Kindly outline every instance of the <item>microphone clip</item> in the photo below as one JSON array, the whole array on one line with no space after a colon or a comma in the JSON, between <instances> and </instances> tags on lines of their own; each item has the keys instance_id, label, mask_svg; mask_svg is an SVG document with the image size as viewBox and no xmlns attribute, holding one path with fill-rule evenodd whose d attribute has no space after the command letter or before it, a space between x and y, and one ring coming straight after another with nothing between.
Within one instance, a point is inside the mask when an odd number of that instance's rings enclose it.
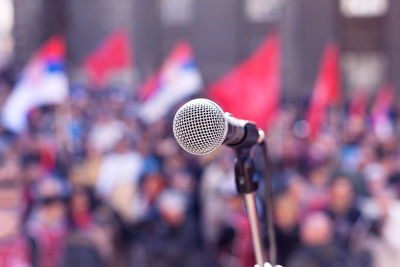
<instances>
[{"instance_id":1,"label":"microphone clip","mask_svg":"<svg viewBox=\"0 0 400 267\"><path fill-rule=\"evenodd\" d=\"M231 144L227 144L227 146L231 147L231 148L236 150L239 149L247 149L245 148L251 149L252 146L257 144L261 144L264 140L265 139L265 135L263 131L257 128L256 124L252 122L248 121L247 120L244 127L245 131L244 136L238 143Z\"/></svg>"}]
</instances>

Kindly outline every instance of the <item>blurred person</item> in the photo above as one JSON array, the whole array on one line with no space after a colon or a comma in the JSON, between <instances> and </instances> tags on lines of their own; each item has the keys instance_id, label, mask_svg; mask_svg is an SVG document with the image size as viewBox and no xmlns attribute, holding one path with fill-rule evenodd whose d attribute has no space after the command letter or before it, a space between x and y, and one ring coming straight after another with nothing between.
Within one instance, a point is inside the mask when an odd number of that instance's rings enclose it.
<instances>
[{"instance_id":1,"label":"blurred person","mask_svg":"<svg viewBox=\"0 0 400 267\"><path fill-rule=\"evenodd\" d=\"M65 140L63 144L62 141L58 140L57 139L57 143L54 147L55 152L52 160L54 161L54 168L52 172L61 178L67 180L69 177L73 161L70 144L66 142Z\"/></svg>"},{"instance_id":2,"label":"blurred person","mask_svg":"<svg viewBox=\"0 0 400 267\"><path fill-rule=\"evenodd\" d=\"M349 117L348 122L345 124L344 139L343 141L349 144L356 145L358 145L362 140L364 136L364 132L366 127L366 123L363 117L361 116L353 116Z\"/></svg>"},{"instance_id":3,"label":"blurred person","mask_svg":"<svg viewBox=\"0 0 400 267\"><path fill-rule=\"evenodd\" d=\"M54 113L55 106L50 104L34 108L29 112L28 117L28 124L29 130L30 132L39 136L42 135L46 135L48 136L53 134L53 126L55 122L55 117L53 111Z\"/></svg>"},{"instance_id":4,"label":"blurred person","mask_svg":"<svg viewBox=\"0 0 400 267\"><path fill-rule=\"evenodd\" d=\"M196 238L196 242L203 243L203 236L201 232L202 228L201 221L202 216L201 211L201 206L199 194L198 189L198 183L195 177L193 172L186 171L182 170L176 170L169 178L168 183L171 189L174 189L184 194L187 199L187 216L192 217L195 225Z\"/></svg>"},{"instance_id":5,"label":"blurred person","mask_svg":"<svg viewBox=\"0 0 400 267\"><path fill-rule=\"evenodd\" d=\"M341 167L345 172L353 174L357 173L360 164L362 159L362 148L360 145L363 139L364 134L364 130L366 126L363 118L358 116L353 116L349 118L349 121L343 126L345 127L343 139L341 140L343 144L340 151L340 155Z\"/></svg>"},{"instance_id":6,"label":"blurred person","mask_svg":"<svg viewBox=\"0 0 400 267\"><path fill-rule=\"evenodd\" d=\"M361 226L362 224L361 212L356 205L353 186L351 182L348 178L343 176L338 176L332 183L330 189L328 207L327 205L326 211L330 218L332 219L335 231L339 238L339 242L343 242L344 245L349 245L348 242L352 240L350 240L352 234L357 230L356 227L357 225Z\"/></svg>"},{"instance_id":7,"label":"blurred person","mask_svg":"<svg viewBox=\"0 0 400 267\"><path fill-rule=\"evenodd\" d=\"M339 150L340 147L338 143L339 142L335 136L333 131L328 131L323 133L318 137L318 140L314 148L313 145L311 146L315 149L320 151L315 153L319 154L319 159L326 159L328 162L336 160ZM336 129L339 127L335 127L332 129ZM335 113L331 113L332 116ZM337 117L336 115L332 117Z\"/></svg>"},{"instance_id":8,"label":"blurred person","mask_svg":"<svg viewBox=\"0 0 400 267\"><path fill-rule=\"evenodd\" d=\"M0 265L6 267L29 267L34 266L35 259L34 250L34 245L31 244L31 240L23 232L21 223L22 219L21 211L17 209L0 209Z\"/></svg>"},{"instance_id":9,"label":"blurred person","mask_svg":"<svg viewBox=\"0 0 400 267\"><path fill-rule=\"evenodd\" d=\"M34 198L34 193L33 186L39 179L43 175L44 171L42 166L40 163L40 154L29 152L31 153L25 153L20 156L21 176L21 181L23 188L23 196L26 206L24 213L24 220L26 220L30 212L33 207L35 199Z\"/></svg>"},{"instance_id":10,"label":"blurred person","mask_svg":"<svg viewBox=\"0 0 400 267\"><path fill-rule=\"evenodd\" d=\"M178 158L182 156L176 152L178 152L179 147L175 139L171 137L167 137L167 138L158 139L155 148L155 153L160 157L166 159L167 159L171 157L177 158L175 160L179 160ZM178 164L179 165L175 167L181 167L180 162L174 162L173 166L174 165ZM169 167L168 163L165 167Z\"/></svg>"},{"instance_id":11,"label":"blurred person","mask_svg":"<svg viewBox=\"0 0 400 267\"><path fill-rule=\"evenodd\" d=\"M143 175L154 172L160 169L161 165L160 163L160 159L155 156L154 151L154 145L150 139L151 138L148 138L146 134L143 134L140 140L137 145L137 149L140 155L142 156L143 160L142 169L141 171Z\"/></svg>"},{"instance_id":12,"label":"blurred person","mask_svg":"<svg viewBox=\"0 0 400 267\"><path fill-rule=\"evenodd\" d=\"M60 265L60 266L65 267L73 266L76 267L103 267L107 266L107 262L105 258L102 257L98 248L99 244L94 242L99 241L101 235L97 231L97 239L93 238L94 235L89 236L86 232L80 232L78 233L73 233L69 235L66 241L65 248L64 256Z\"/></svg>"},{"instance_id":13,"label":"blurred person","mask_svg":"<svg viewBox=\"0 0 400 267\"><path fill-rule=\"evenodd\" d=\"M128 249L128 238L121 219L116 212L105 205L98 205L93 212L91 218L91 223L82 228L75 228L75 230L70 232L67 238L65 246L65 250L61 266L66 267L72 266L77 267L120 267L129 266L127 261Z\"/></svg>"},{"instance_id":14,"label":"blurred person","mask_svg":"<svg viewBox=\"0 0 400 267\"><path fill-rule=\"evenodd\" d=\"M98 177L99 177L99 173L100 167L102 163L102 153L89 143L86 146L86 153L82 163L81 169L82 173L81 182L82 183L93 188L96 186Z\"/></svg>"},{"instance_id":15,"label":"blurred person","mask_svg":"<svg viewBox=\"0 0 400 267\"><path fill-rule=\"evenodd\" d=\"M47 177L39 181L36 185L36 194L35 205L27 222L27 231L33 238L38 248L38 262L41 267L53 267L59 265L63 254L68 228L66 206L65 204L68 191L66 184L53 177Z\"/></svg>"},{"instance_id":16,"label":"blurred person","mask_svg":"<svg viewBox=\"0 0 400 267\"><path fill-rule=\"evenodd\" d=\"M27 186L30 186L38 180L40 176L45 172L40 164L40 155L37 153L26 153L21 155L21 162L23 174L21 178L23 179L23 183Z\"/></svg>"},{"instance_id":17,"label":"blurred person","mask_svg":"<svg viewBox=\"0 0 400 267\"><path fill-rule=\"evenodd\" d=\"M296 173L291 173L289 178L287 191L286 192L288 198L290 198L293 203L296 203L298 211L301 212L307 207L305 207L307 199L306 193L305 193L307 185L304 179L304 177L299 174L295 172Z\"/></svg>"},{"instance_id":18,"label":"blurred person","mask_svg":"<svg viewBox=\"0 0 400 267\"><path fill-rule=\"evenodd\" d=\"M156 141L162 140L163 139L167 137L171 137L169 139L173 138L171 135L171 130L169 122L166 118L163 118L147 126L150 139ZM169 153L166 151L165 151L165 152ZM158 151L161 152L163 151Z\"/></svg>"},{"instance_id":19,"label":"blurred person","mask_svg":"<svg viewBox=\"0 0 400 267\"><path fill-rule=\"evenodd\" d=\"M394 190L396 192L397 198L400 198L400 164L398 164L400 161L400 155L397 153L396 153L390 157L390 161L391 167L392 168L390 176L388 178L388 182L389 184Z\"/></svg>"},{"instance_id":20,"label":"blurred person","mask_svg":"<svg viewBox=\"0 0 400 267\"><path fill-rule=\"evenodd\" d=\"M280 153L276 164L279 170L298 170L303 169L301 165L305 165L303 160L301 156L302 152L302 148L299 143L295 136L289 133L284 136L284 141L280 140L282 144L281 145L281 149L277 152ZM271 143L271 147L277 146L277 144ZM280 135L279 138L283 138Z\"/></svg>"},{"instance_id":21,"label":"blurred person","mask_svg":"<svg viewBox=\"0 0 400 267\"><path fill-rule=\"evenodd\" d=\"M237 193L236 190L228 190L224 192L224 198L226 198L226 205L223 210L224 216L224 220L219 232L217 258L218 266L229 267L227 266L241 267L254 266L255 264L251 233L250 230L250 224L245 210L242 196ZM229 235L233 235L230 239L230 243L221 243L223 236L230 232L233 232Z\"/></svg>"},{"instance_id":22,"label":"blurred person","mask_svg":"<svg viewBox=\"0 0 400 267\"><path fill-rule=\"evenodd\" d=\"M398 236L400 235L399 227L400 223L400 201L396 197L395 193L391 190L386 188L377 195L375 197L377 205L375 212L378 217L379 223L379 233L374 235L369 235L368 246L372 256L373 262L373 266L400 266L400 244Z\"/></svg>"},{"instance_id":23,"label":"blurred person","mask_svg":"<svg viewBox=\"0 0 400 267\"><path fill-rule=\"evenodd\" d=\"M311 212L300 225L300 237L302 243L300 247L290 258L287 265L289 267L309 267L352 266L349 256L345 248L336 243L333 237L333 227L332 222L328 216L321 212Z\"/></svg>"},{"instance_id":24,"label":"blurred person","mask_svg":"<svg viewBox=\"0 0 400 267\"><path fill-rule=\"evenodd\" d=\"M277 157L273 160L282 160L282 162L277 164L281 166L279 167L285 168L286 166L295 168L297 167L298 153L299 151L296 146L295 137L290 129L296 118L297 114L294 105L284 105L280 110L274 126L268 130L268 147L271 152L271 156Z\"/></svg>"},{"instance_id":25,"label":"blurred person","mask_svg":"<svg viewBox=\"0 0 400 267\"><path fill-rule=\"evenodd\" d=\"M130 141L127 137L123 137L116 144L113 152L104 156L100 166L98 180L97 179L96 189L104 199L110 203L112 207L118 211L125 220L132 220L131 208L134 198L137 193L139 180L142 168L142 158L139 153L132 149Z\"/></svg>"},{"instance_id":26,"label":"blurred person","mask_svg":"<svg viewBox=\"0 0 400 267\"><path fill-rule=\"evenodd\" d=\"M370 223L369 228L369 233L371 238L378 237L375 241L379 241L379 236L381 235L382 225L386 217L387 205L381 205L384 203L389 203L387 200L390 198L386 195L389 191L387 189L388 174L386 170L383 165L378 162L374 161L365 166L364 167L361 174L365 181L366 187L366 191L365 195L360 195L360 206L362 214Z\"/></svg>"},{"instance_id":27,"label":"blurred person","mask_svg":"<svg viewBox=\"0 0 400 267\"><path fill-rule=\"evenodd\" d=\"M371 266L371 256L365 243L367 239L367 235L370 230L371 225L371 221L362 215L360 208L359 210L357 199L356 199L354 187L350 179L344 176L339 176L334 179L330 188L329 201L326 212L332 220L334 227L336 242L347 248L348 251L351 255L353 262L351 263L355 266Z\"/></svg>"},{"instance_id":28,"label":"blurred person","mask_svg":"<svg viewBox=\"0 0 400 267\"><path fill-rule=\"evenodd\" d=\"M319 166L312 169L311 168L308 181L308 185L305 190L307 210L318 210L323 209L327 205L328 199L328 192L329 188L328 186L331 178L330 173L330 169L326 165L321 163Z\"/></svg>"},{"instance_id":29,"label":"blurred person","mask_svg":"<svg viewBox=\"0 0 400 267\"><path fill-rule=\"evenodd\" d=\"M152 172L144 175L141 179L139 192L136 196L132 205L133 221L138 222L145 220L146 221L155 216L157 212L157 200L160 195L166 187L166 178L159 172Z\"/></svg>"},{"instance_id":30,"label":"blurred person","mask_svg":"<svg viewBox=\"0 0 400 267\"><path fill-rule=\"evenodd\" d=\"M24 166L23 167L28 171L26 179L30 179L32 181L39 178L38 176L48 175L52 173L58 172L58 174L63 175L67 171L65 164L59 164L63 162L57 157L62 154L58 150L58 142L52 132L48 133L42 132L32 132L27 133L27 136L23 136L17 139L14 148L16 152L20 154L21 162ZM62 177L66 179L66 176Z\"/></svg>"},{"instance_id":31,"label":"blurred person","mask_svg":"<svg viewBox=\"0 0 400 267\"><path fill-rule=\"evenodd\" d=\"M191 166L189 165L187 160L182 153L177 153L171 152L170 154L166 154L162 156L163 163L162 164L162 168L164 171L168 176L172 176L177 172L182 171L189 170ZM172 148L167 149L170 151L171 149Z\"/></svg>"},{"instance_id":32,"label":"blurred person","mask_svg":"<svg viewBox=\"0 0 400 267\"><path fill-rule=\"evenodd\" d=\"M380 195L383 190L384 190L386 185L388 181L388 173L385 167L379 162L372 162L365 166L362 171L362 174L366 184L366 193L370 196L372 197ZM374 199L369 199L372 200Z\"/></svg>"},{"instance_id":33,"label":"blurred person","mask_svg":"<svg viewBox=\"0 0 400 267\"><path fill-rule=\"evenodd\" d=\"M78 157L82 155L85 147L85 141L84 137L85 131L85 127L84 118L79 108L70 102L75 101L75 99L70 99L59 108L57 108L57 114L56 129L57 139L61 141L68 146L68 148L74 157ZM73 98L73 96L70 97Z\"/></svg>"},{"instance_id":34,"label":"blurred person","mask_svg":"<svg viewBox=\"0 0 400 267\"><path fill-rule=\"evenodd\" d=\"M289 258L293 253L300 245L299 230L298 221L300 212L298 203L287 193L275 198L274 203L274 217L276 237L277 249L277 262L283 266L286 266Z\"/></svg>"},{"instance_id":35,"label":"blurred person","mask_svg":"<svg viewBox=\"0 0 400 267\"><path fill-rule=\"evenodd\" d=\"M22 192L23 194L22 188L21 171L18 162L14 159L0 157L0 174L1 190L2 194L0 194L0 207L5 209L17 207L24 208L23 204Z\"/></svg>"},{"instance_id":36,"label":"blurred person","mask_svg":"<svg viewBox=\"0 0 400 267\"><path fill-rule=\"evenodd\" d=\"M36 267L36 250L31 238L24 232L22 223L23 219L24 206L23 197L23 187L20 178L20 171L18 168L16 163L8 162L0 168L0 266L9 267Z\"/></svg>"},{"instance_id":37,"label":"blurred person","mask_svg":"<svg viewBox=\"0 0 400 267\"><path fill-rule=\"evenodd\" d=\"M195 225L192 217L187 216L187 200L185 196L178 191L171 189L165 189L157 200L157 216L142 224L139 229L139 239L143 248L146 251L144 255L146 264L143 266L154 267L180 266L195 267L204 266L206 259L196 240L196 234ZM131 266L135 266L133 258Z\"/></svg>"},{"instance_id":38,"label":"blurred person","mask_svg":"<svg viewBox=\"0 0 400 267\"><path fill-rule=\"evenodd\" d=\"M216 159L206 167L200 180L200 197L202 220L202 229L204 238L208 246L215 246L220 229L224 220L224 213L220 211L225 210L227 205L224 193L227 192L236 190L235 183L233 163L233 158L231 153L229 153L224 149L218 154Z\"/></svg>"},{"instance_id":39,"label":"blurred person","mask_svg":"<svg viewBox=\"0 0 400 267\"><path fill-rule=\"evenodd\" d=\"M175 189L187 195L188 197L195 194L196 190L197 182L195 179L189 172L181 170L176 170L169 179L169 183L171 188Z\"/></svg>"},{"instance_id":40,"label":"blurred person","mask_svg":"<svg viewBox=\"0 0 400 267\"><path fill-rule=\"evenodd\" d=\"M115 145L124 135L125 127L124 123L118 120L113 118L110 110L99 110L100 113L94 124L91 126L89 134L89 141L97 150L102 152L106 152L112 149Z\"/></svg>"},{"instance_id":41,"label":"blurred person","mask_svg":"<svg viewBox=\"0 0 400 267\"><path fill-rule=\"evenodd\" d=\"M377 158L376 150L374 149L373 144L375 144L375 140L369 136L367 136L364 140L364 141L360 148L360 159L357 168L357 172L361 172L362 173L367 166L376 162Z\"/></svg>"},{"instance_id":42,"label":"blurred person","mask_svg":"<svg viewBox=\"0 0 400 267\"><path fill-rule=\"evenodd\" d=\"M80 185L75 185L72 191L68 201L68 205L69 217L72 228L77 229L85 229L90 228L93 223L92 213L95 207L94 193L92 189L88 187Z\"/></svg>"}]
</instances>

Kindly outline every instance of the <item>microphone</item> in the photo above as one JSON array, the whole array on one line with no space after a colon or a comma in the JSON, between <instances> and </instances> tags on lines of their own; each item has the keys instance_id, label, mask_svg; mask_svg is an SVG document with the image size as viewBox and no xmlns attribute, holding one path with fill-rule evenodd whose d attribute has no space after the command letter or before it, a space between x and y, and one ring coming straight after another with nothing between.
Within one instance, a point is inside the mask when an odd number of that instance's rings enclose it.
<instances>
[{"instance_id":1,"label":"microphone","mask_svg":"<svg viewBox=\"0 0 400 267\"><path fill-rule=\"evenodd\" d=\"M189 101L180 108L175 115L173 123L173 132L176 140L183 149L192 154L200 155L210 153L223 144L236 148L247 146L249 147L257 143L261 143L264 139L264 135L263 131L258 129L254 123L248 121L235 118L230 113L224 113L222 109L213 101L203 98L200 98Z\"/></svg>"}]
</instances>

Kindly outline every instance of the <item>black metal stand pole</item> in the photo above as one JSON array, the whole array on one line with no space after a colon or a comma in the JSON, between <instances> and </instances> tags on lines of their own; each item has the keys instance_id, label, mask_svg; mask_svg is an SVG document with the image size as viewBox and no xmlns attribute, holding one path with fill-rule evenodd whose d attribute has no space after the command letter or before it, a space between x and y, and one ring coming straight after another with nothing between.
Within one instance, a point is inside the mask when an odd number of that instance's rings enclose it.
<instances>
[{"instance_id":1,"label":"black metal stand pole","mask_svg":"<svg viewBox=\"0 0 400 267\"><path fill-rule=\"evenodd\" d=\"M246 147L244 148L237 148L236 150L235 171L236 185L239 193L243 196L250 224L250 228L252 236L253 247L257 265L263 267L265 261L261 237L256 205L255 197L255 193L258 187L258 181L256 180L254 175L255 171L254 164L250 156L250 151L251 147Z\"/></svg>"},{"instance_id":2,"label":"black metal stand pole","mask_svg":"<svg viewBox=\"0 0 400 267\"><path fill-rule=\"evenodd\" d=\"M263 267L266 265L263 250L255 198L255 193L258 187L258 180L256 180L254 163L250 156L251 148L257 144L262 146L263 153L266 171L266 204L268 224L268 232L270 244L270 252L271 262L273 266L276 264L276 245L272 219L272 206L271 181L269 171L268 151L267 150L263 131L259 130L254 123L248 122L245 126L246 137L238 144L234 145L228 145L236 151L235 168L235 179L238 192L243 196L250 224L254 252L257 264L256 267Z\"/></svg>"}]
</instances>

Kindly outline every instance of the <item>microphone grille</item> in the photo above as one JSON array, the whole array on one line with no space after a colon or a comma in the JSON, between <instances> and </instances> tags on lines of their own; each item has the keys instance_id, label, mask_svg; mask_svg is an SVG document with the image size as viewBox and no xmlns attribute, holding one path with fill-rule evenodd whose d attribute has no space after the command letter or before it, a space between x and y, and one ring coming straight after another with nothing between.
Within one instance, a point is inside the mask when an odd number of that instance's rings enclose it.
<instances>
[{"instance_id":1,"label":"microphone grille","mask_svg":"<svg viewBox=\"0 0 400 267\"><path fill-rule=\"evenodd\" d=\"M177 112L174 118L173 125L173 130L175 138L182 148L188 152L193 154L200 155L208 153L214 150L224 142L227 132L228 124L225 118L224 113L218 105L212 101L203 98L199 98L190 101L183 105Z\"/></svg>"}]
</instances>

